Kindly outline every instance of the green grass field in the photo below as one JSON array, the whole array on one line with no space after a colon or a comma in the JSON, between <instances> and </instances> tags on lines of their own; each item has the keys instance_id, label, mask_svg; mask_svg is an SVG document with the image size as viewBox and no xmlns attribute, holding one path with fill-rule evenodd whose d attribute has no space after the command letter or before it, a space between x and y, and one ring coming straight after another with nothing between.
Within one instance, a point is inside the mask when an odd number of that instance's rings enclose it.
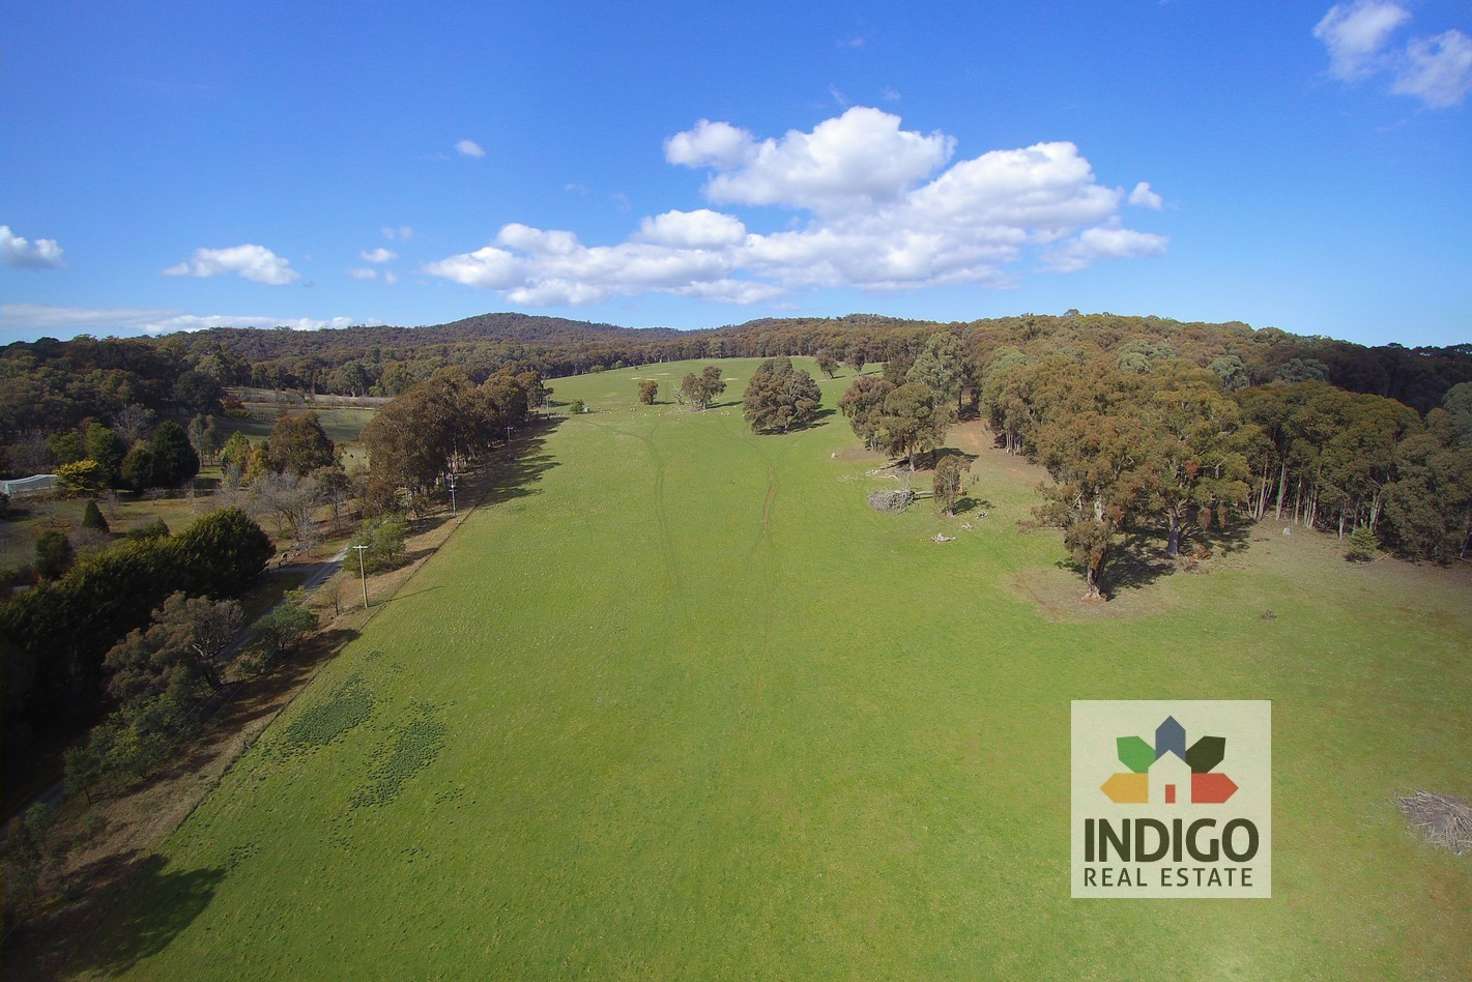
<instances>
[{"instance_id":1,"label":"green grass field","mask_svg":"<svg viewBox=\"0 0 1472 982\"><path fill-rule=\"evenodd\" d=\"M255 443L268 438L278 416L284 413L301 414L310 411L315 412L326 434L342 450L344 467L366 462L366 456L358 441L363 428L376 412L376 408L344 407L319 408L307 405L266 402L249 402L244 405L249 415L241 419L222 418L222 433L224 439L234 432L242 432Z\"/></svg>"},{"instance_id":2,"label":"green grass field","mask_svg":"<svg viewBox=\"0 0 1472 982\"><path fill-rule=\"evenodd\" d=\"M921 503L901 517L872 513L864 499L878 481L839 414L790 436L751 436L734 402L756 361L728 359L726 404L697 415L675 405L637 406L634 379L655 376L668 394L693 362L557 380L555 399L584 398L595 412L563 421L526 449L515 484L476 514L263 736L163 849L100 937L78 940L69 970L163 978L643 977L806 978L1469 978L1472 968L1472 859L1434 850L1409 834L1393 804L1394 794L1422 787L1472 798L1472 610L1465 576L1388 562L1352 567L1321 537L1258 532L1246 550L1214 560L1209 573L1166 575L1100 609L1083 608L1054 532L1021 533L1038 474L997 453L980 456L972 495L991 504L970 532ZM1069 701L1080 698L1274 699L1274 899L1263 901L1076 901L1069 899ZM822 385L830 407L849 383L847 372ZM942 527L958 541L928 541Z\"/></svg>"}]
</instances>

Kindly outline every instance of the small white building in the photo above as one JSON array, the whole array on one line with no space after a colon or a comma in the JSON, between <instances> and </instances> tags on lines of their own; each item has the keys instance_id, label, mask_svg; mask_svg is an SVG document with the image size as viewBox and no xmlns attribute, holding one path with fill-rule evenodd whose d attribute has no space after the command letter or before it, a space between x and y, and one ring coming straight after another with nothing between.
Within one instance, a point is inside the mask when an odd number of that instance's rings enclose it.
<instances>
[{"instance_id":1,"label":"small white building","mask_svg":"<svg viewBox=\"0 0 1472 982\"><path fill-rule=\"evenodd\" d=\"M1173 752L1166 752L1151 765L1149 772L1149 791L1150 805L1189 804L1191 799L1191 768L1184 760Z\"/></svg>"}]
</instances>

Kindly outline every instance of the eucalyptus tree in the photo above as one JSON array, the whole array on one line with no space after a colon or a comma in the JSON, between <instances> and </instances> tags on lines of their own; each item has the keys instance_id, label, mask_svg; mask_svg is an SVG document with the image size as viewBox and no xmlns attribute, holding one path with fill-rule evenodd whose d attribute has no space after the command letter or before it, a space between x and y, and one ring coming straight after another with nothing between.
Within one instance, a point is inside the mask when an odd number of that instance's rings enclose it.
<instances>
[{"instance_id":1,"label":"eucalyptus tree","mask_svg":"<svg viewBox=\"0 0 1472 982\"><path fill-rule=\"evenodd\" d=\"M787 357L766 359L749 379L743 400L743 415L755 432L786 432L793 427L807 424L815 418L821 403L821 392L815 380L806 372L796 369Z\"/></svg>"},{"instance_id":2,"label":"eucalyptus tree","mask_svg":"<svg viewBox=\"0 0 1472 982\"><path fill-rule=\"evenodd\" d=\"M1178 556L1183 538L1191 528L1205 528L1225 520L1228 507L1244 505L1249 498L1251 472L1246 453L1251 441L1251 431L1243 425L1239 405L1222 391L1213 373L1174 361L1153 380L1148 402L1141 411L1150 436L1143 446L1150 480L1146 499L1149 509L1162 518L1167 532L1167 555Z\"/></svg>"},{"instance_id":3,"label":"eucalyptus tree","mask_svg":"<svg viewBox=\"0 0 1472 982\"><path fill-rule=\"evenodd\" d=\"M930 336L905 375L908 382L925 384L947 400L955 399L957 411L961 409L961 400L967 376L967 358L963 343L957 335L949 332L940 332Z\"/></svg>"}]
</instances>

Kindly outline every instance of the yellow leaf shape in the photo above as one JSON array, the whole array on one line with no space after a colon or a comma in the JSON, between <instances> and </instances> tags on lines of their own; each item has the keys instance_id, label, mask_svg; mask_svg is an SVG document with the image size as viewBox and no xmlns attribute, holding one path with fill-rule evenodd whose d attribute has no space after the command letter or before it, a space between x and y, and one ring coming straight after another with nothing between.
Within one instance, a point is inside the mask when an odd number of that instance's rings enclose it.
<instances>
[{"instance_id":1,"label":"yellow leaf shape","mask_svg":"<svg viewBox=\"0 0 1472 982\"><path fill-rule=\"evenodd\" d=\"M1101 786L1101 790L1116 804L1148 804L1148 775L1143 773L1118 772L1114 774Z\"/></svg>"}]
</instances>

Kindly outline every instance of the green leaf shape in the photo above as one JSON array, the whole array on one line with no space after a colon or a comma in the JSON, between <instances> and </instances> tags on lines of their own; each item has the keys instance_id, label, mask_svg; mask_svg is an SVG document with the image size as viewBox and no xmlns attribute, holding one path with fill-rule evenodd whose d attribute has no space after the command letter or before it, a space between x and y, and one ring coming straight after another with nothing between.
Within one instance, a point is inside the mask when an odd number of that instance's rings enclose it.
<instances>
[{"instance_id":1,"label":"green leaf shape","mask_svg":"<svg viewBox=\"0 0 1472 982\"><path fill-rule=\"evenodd\" d=\"M1151 765L1156 758L1154 748L1140 737L1134 736L1117 738L1118 760L1134 773L1147 773Z\"/></svg>"}]
</instances>

